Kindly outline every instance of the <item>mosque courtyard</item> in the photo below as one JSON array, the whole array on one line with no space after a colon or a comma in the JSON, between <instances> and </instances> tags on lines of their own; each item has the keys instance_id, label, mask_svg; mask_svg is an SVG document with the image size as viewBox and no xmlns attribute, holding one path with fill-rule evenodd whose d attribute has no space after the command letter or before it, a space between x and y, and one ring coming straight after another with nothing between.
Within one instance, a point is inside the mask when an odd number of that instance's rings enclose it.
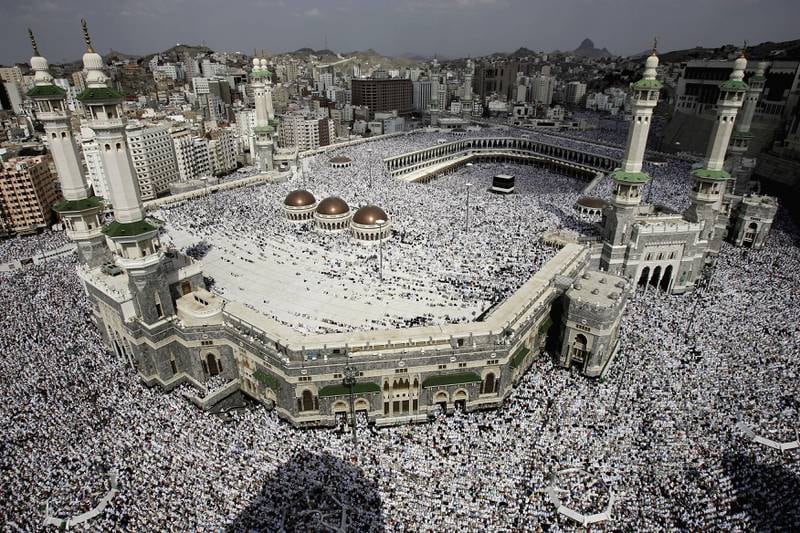
<instances>
[{"instance_id":1,"label":"mosque courtyard","mask_svg":"<svg viewBox=\"0 0 800 533\"><path fill-rule=\"evenodd\" d=\"M542 232L567 226L591 232L594 228L575 219L571 209L586 182L531 166L496 164L476 164L426 184L407 183L382 174L381 157L404 148L394 140L384 140L312 157L305 177L284 184L226 191L177 206L163 208L154 215L166 221L164 241L182 250L201 248L203 274L213 280L213 290L227 298L247 305L303 333L339 332L472 321L510 295L558 251L539 242ZM383 242L356 242L349 232L321 233L310 223L287 221L281 205L288 192L300 188L310 190L318 202L329 196L339 196L349 204L351 214L364 205L375 204L387 213L394 235ZM516 176L517 194L497 195L489 192L493 175L506 172ZM344 154L355 161L351 168L331 168L329 158Z\"/></svg>"}]
</instances>

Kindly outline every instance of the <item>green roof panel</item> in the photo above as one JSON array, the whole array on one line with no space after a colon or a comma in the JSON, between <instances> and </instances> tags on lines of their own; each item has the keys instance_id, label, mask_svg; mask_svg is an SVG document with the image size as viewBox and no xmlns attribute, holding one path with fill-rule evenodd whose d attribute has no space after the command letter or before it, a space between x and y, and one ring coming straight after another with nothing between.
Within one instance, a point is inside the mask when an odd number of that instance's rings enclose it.
<instances>
[{"instance_id":1,"label":"green roof panel","mask_svg":"<svg viewBox=\"0 0 800 533\"><path fill-rule=\"evenodd\" d=\"M120 223L115 220L103 229L103 233L112 238L119 237L127 237L134 236L158 230L158 227L145 220L143 220L131 223Z\"/></svg>"},{"instance_id":2,"label":"green roof panel","mask_svg":"<svg viewBox=\"0 0 800 533\"><path fill-rule=\"evenodd\" d=\"M738 80L727 80L720 85L720 90L723 91L735 91L735 92L748 90L748 86L745 82Z\"/></svg>"},{"instance_id":3,"label":"green roof panel","mask_svg":"<svg viewBox=\"0 0 800 533\"><path fill-rule=\"evenodd\" d=\"M105 207L105 203L102 197L96 196L92 196L87 198L75 201L71 201L65 200L54 205L53 208L56 212L69 212L82 211L97 208L101 208Z\"/></svg>"},{"instance_id":4,"label":"green roof panel","mask_svg":"<svg viewBox=\"0 0 800 533\"><path fill-rule=\"evenodd\" d=\"M105 87L101 88L88 88L78 94L77 99L83 102L118 100L122 99L125 95L113 89Z\"/></svg>"},{"instance_id":5,"label":"green roof panel","mask_svg":"<svg viewBox=\"0 0 800 533\"><path fill-rule=\"evenodd\" d=\"M711 180L719 180L719 181L731 179L731 175L727 172L723 170L715 171L710 170L702 168L695 170L691 174L699 178Z\"/></svg>"},{"instance_id":6,"label":"green roof panel","mask_svg":"<svg viewBox=\"0 0 800 533\"><path fill-rule=\"evenodd\" d=\"M612 173L610 177L616 181L624 183L637 184L641 184L645 183L650 180L649 175L643 172L628 172L620 170Z\"/></svg>"},{"instance_id":7,"label":"green roof panel","mask_svg":"<svg viewBox=\"0 0 800 533\"><path fill-rule=\"evenodd\" d=\"M44 85L34 86L27 94L28 97L45 99L50 98L63 98L67 92L60 87L51 84L49 85Z\"/></svg>"},{"instance_id":8,"label":"green roof panel","mask_svg":"<svg viewBox=\"0 0 800 533\"><path fill-rule=\"evenodd\" d=\"M637 90L658 90L662 88L662 83L657 80L641 79L633 84L633 88Z\"/></svg>"}]
</instances>

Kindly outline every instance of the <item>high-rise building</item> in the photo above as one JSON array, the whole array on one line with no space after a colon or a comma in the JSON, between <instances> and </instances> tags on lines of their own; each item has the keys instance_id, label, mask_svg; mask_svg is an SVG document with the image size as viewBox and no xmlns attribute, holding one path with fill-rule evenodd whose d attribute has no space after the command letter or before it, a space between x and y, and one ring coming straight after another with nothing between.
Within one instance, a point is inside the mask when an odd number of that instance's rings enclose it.
<instances>
[{"instance_id":1,"label":"high-rise building","mask_svg":"<svg viewBox=\"0 0 800 533\"><path fill-rule=\"evenodd\" d=\"M89 182L92 186L95 195L104 198L108 198L108 188L107 181L100 154L100 147L96 141L94 132L89 128L83 127L81 130L81 145L87 177Z\"/></svg>"},{"instance_id":2,"label":"high-rise building","mask_svg":"<svg viewBox=\"0 0 800 533\"><path fill-rule=\"evenodd\" d=\"M555 78L545 75L539 75L531 78L531 101L535 103L549 106L552 104L554 87L555 87Z\"/></svg>"},{"instance_id":3,"label":"high-rise building","mask_svg":"<svg viewBox=\"0 0 800 533\"><path fill-rule=\"evenodd\" d=\"M126 129L126 133L131 156L138 181L142 200L148 200L153 199L164 193L169 191L169 185L179 179L173 141L167 126L160 125L146 127L140 124L129 124Z\"/></svg>"},{"instance_id":4,"label":"high-rise building","mask_svg":"<svg viewBox=\"0 0 800 533\"><path fill-rule=\"evenodd\" d=\"M187 181L209 176L212 174L209 158L208 141L204 138L194 136L186 127L181 126L171 129L170 133L172 137L179 177L181 181Z\"/></svg>"},{"instance_id":5,"label":"high-rise building","mask_svg":"<svg viewBox=\"0 0 800 533\"><path fill-rule=\"evenodd\" d=\"M565 95L566 103L570 105L581 105L584 101L587 87L585 83L573 81L566 84L566 91Z\"/></svg>"},{"instance_id":6,"label":"high-rise building","mask_svg":"<svg viewBox=\"0 0 800 533\"><path fill-rule=\"evenodd\" d=\"M23 82L23 76L21 68L18 66L11 67L0 67L0 79L4 82L14 82L22 86Z\"/></svg>"},{"instance_id":7,"label":"high-rise building","mask_svg":"<svg viewBox=\"0 0 800 533\"><path fill-rule=\"evenodd\" d=\"M213 130L207 135L208 139L208 143L209 161L213 175L223 175L228 173L235 169L237 165L236 156L238 152L234 134L231 128L226 127Z\"/></svg>"},{"instance_id":8,"label":"high-rise building","mask_svg":"<svg viewBox=\"0 0 800 533\"><path fill-rule=\"evenodd\" d=\"M413 106L415 112L422 113L427 112L431 101L431 80L418 80L413 82Z\"/></svg>"},{"instance_id":9,"label":"high-rise building","mask_svg":"<svg viewBox=\"0 0 800 533\"><path fill-rule=\"evenodd\" d=\"M372 116L375 112L392 111L396 110L399 115L407 115L413 111L413 85L410 79L352 79L352 105L357 106L363 105L368 107Z\"/></svg>"},{"instance_id":10,"label":"high-rise building","mask_svg":"<svg viewBox=\"0 0 800 533\"><path fill-rule=\"evenodd\" d=\"M292 147L296 147L299 151L312 150L320 147L320 119L307 119L300 114L291 114L283 116L279 131L279 139L281 146L285 148ZM327 135L332 135L332 132Z\"/></svg>"},{"instance_id":11,"label":"high-rise building","mask_svg":"<svg viewBox=\"0 0 800 533\"><path fill-rule=\"evenodd\" d=\"M0 171L0 201L3 207L0 211L5 219L2 225L8 227L15 232L35 231L36 229L48 226L52 216L51 208L59 198L55 185L54 177L50 171L49 158L41 156L29 156L13 158L3 162Z\"/></svg>"}]
</instances>

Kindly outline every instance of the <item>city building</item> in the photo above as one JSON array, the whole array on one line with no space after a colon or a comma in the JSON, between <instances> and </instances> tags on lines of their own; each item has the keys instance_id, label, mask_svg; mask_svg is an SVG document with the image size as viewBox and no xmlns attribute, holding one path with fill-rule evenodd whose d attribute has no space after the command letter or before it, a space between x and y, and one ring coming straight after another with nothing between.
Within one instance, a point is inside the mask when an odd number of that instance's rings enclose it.
<instances>
[{"instance_id":1,"label":"city building","mask_svg":"<svg viewBox=\"0 0 800 533\"><path fill-rule=\"evenodd\" d=\"M51 174L49 158L40 156L28 156L11 158L3 162L0 171L0 199L2 206L3 225L18 233L25 233L48 227L52 219L52 207L59 199L54 176Z\"/></svg>"},{"instance_id":2,"label":"city building","mask_svg":"<svg viewBox=\"0 0 800 533\"><path fill-rule=\"evenodd\" d=\"M209 157L208 141L204 138L193 135L191 131L184 126L180 126L171 128L170 133L172 139L179 179L182 181L189 181L212 176L211 163Z\"/></svg>"},{"instance_id":3,"label":"city building","mask_svg":"<svg viewBox=\"0 0 800 533\"><path fill-rule=\"evenodd\" d=\"M130 123L126 128L126 136L133 164L139 184L141 199L146 200L153 199L169 191L170 184L178 180L179 176L173 140L167 125L146 126L140 123Z\"/></svg>"},{"instance_id":4,"label":"city building","mask_svg":"<svg viewBox=\"0 0 800 533\"><path fill-rule=\"evenodd\" d=\"M398 115L409 115L413 110L413 85L410 79L394 78L386 79L352 79L352 105L357 106L368 106L371 115L377 112L397 111Z\"/></svg>"},{"instance_id":5,"label":"city building","mask_svg":"<svg viewBox=\"0 0 800 533\"><path fill-rule=\"evenodd\" d=\"M585 96L587 87L585 83L573 81L566 84L565 98L568 105L580 106L584 103Z\"/></svg>"},{"instance_id":6,"label":"city building","mask_svg":"<svg viewBox=\"0 0 800 533\"><path fill-rule=\"evenodd\" d=\"M81 147L87 179L91 185L95 195L102 198L108 198L108 189L107 180L100 155L100 148L95 138L94 132L89 127L82 127L80 131L81 143Z\"/></svg>"}]
</instances>

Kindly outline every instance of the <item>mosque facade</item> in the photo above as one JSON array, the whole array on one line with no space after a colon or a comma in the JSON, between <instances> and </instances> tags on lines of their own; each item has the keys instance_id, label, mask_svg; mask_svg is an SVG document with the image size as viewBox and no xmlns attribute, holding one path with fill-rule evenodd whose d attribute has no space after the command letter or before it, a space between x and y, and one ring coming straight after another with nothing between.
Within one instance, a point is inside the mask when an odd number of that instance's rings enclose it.
<instances>
[{"instance_id":1,"label":"mosque facade","mask_svg":"<svg viewBox=\"0 0 800 533\"><path fill-rule=\"evenodd\" d=\"M568 243L516 292L477 322L344 333L302 334L239 302L206 291L200 263L160 244L158 223L146 216L126 143L122 96L108 86L101 57L93 49L84 23L87 51L83 58L87 87L79 96L100 145L102 163L108 177L110 199L94 197L79 164L63 93L54 87L45 60L34 46L35 87L30 93L53 144L54 158L66 200L58 209L78 250L78 272L92 306L93 317L108 349L137 372L144 383L170 390L188 382L196 392L186 396L201 408L214 410L239 393L273 407L281 417L298 426L330 426L349 412L349 403L378 425L423 421L437 410L494 408L510 394L516 381L551 342L562 366L576 366L588 376L602 376L617 352L619 326L631 288L642 268L664 266L658 281L673 292L690 289L712 252L717 229L731 226L738 239L758 248L774 212L764 200L747 197L724 204L724 176L718 167L720 139L715 139L707 167L696 172L695 208L685 215L661 213L640 205L642 184L649 178L640 172L648 121L640 121L658 98L652 54L643 83L635 85L637 114L623 167L611 175L618 186L604 215L606 234L601 250L588 244ZM614 168L612 160L522 139L481 139L466 139L385 160L387 170L395 174L431 175L476 158L493 158L545 165L591 177ZM388 216L377 206L364 206L353 215L344 199L330 197L318 202L310 191L296 191L283 202L287 217L325 224L336 230L354 227L370 239L383 240ZM99 215L109 201L116 219L103 226ZM343 376L352 372L357 377L353 387L343 385ZM735 103L742 85L738 81L729 90ZM731 209L726 219L723 204Z\"/></svg>"}]
</instances>

